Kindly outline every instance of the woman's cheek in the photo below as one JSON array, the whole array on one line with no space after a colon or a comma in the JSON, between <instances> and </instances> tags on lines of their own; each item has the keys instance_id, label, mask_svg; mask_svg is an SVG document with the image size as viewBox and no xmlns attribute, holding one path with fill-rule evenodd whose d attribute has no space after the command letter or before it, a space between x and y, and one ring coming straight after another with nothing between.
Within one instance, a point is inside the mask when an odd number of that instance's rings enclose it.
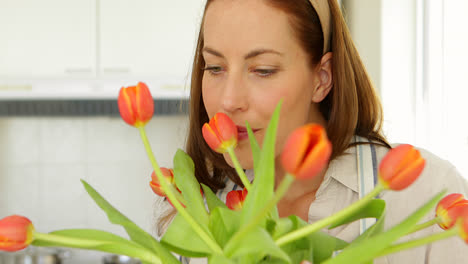
<instances>
[{"instance_id":1,"label":"woman's cheek","mask_svg":"<svg viewBox=\"0 0 468 264\"><path fill-rule=\"evenodd\" d=\"M202 84L202 96L205 107L206 110L210 118L217 112L218 107L216 104L220 102L219 98L217 94L215 94L215 90L213 89L213 85L208 82L210 81L204 81Z\"/></svg>"}]
</instances>

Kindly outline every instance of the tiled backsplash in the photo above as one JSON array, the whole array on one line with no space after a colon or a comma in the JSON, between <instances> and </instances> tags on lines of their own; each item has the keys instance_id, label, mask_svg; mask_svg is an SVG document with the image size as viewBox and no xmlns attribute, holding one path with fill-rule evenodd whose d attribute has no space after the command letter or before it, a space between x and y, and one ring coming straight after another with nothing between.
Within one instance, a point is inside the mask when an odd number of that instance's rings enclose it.
<instances>
[{"instance_id":1,"label":"tiled backsplash","mask_svg":"<svg viewBox=\"0 0 468 264\"><path fill-rule=\"evenodd\" d=\"M79 179L85 179L114 206L143 228L153 234L155 213L154 208L155 197L148 185L152 169L137 130L127 125L119 118L11 118L0 118L0 218L13 214L21 214L31 219L39 232L48 232L54 230L68 228L97 228L125 236L123 229L109 223L106 216L87 194ZM184 147L188 120L187 116L155 116L146 126L149 139L156 157L161 166L172 166L172 159L177 149Z\"/></svg>"}]
</instances>

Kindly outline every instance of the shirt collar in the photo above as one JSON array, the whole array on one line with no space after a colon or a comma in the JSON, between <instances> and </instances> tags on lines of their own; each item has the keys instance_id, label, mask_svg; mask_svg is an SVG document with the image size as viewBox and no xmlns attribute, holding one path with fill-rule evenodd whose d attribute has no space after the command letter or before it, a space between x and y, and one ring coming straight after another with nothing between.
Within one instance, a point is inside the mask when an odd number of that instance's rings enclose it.
<instances>
[{"instance_id":1,"label":"shirt collar","mask_svg":"<svg viewBox=\"0 0 468 264\"><path fill-rule=\"evenodd\" d=\"M356 156L356 147L349 147L344 153L344 154L336 158L330 162L324 181L328 178L332 178L339 182L350 189L357 193L359 192L358 185L357 165Z\"/></svg>"}]
</instances>

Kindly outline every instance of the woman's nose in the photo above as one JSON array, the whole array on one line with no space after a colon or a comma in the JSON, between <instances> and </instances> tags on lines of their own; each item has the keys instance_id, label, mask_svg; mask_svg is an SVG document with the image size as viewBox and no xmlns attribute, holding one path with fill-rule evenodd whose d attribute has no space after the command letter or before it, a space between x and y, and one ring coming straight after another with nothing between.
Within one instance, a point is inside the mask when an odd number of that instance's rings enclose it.
<instances>
[{"instance_id":1,"label":"woman's nose","mask_svg":"<svg viewBox=\"0 0 468 264\"><path fill-rule=\"evenodd\" d=\"M244 83L241 76L230 75L226 80L221 99L222 105L223 110L228 113L232 113L238 111L245 111L248 107L248 92Z\"/></svg>"}]
</instances>

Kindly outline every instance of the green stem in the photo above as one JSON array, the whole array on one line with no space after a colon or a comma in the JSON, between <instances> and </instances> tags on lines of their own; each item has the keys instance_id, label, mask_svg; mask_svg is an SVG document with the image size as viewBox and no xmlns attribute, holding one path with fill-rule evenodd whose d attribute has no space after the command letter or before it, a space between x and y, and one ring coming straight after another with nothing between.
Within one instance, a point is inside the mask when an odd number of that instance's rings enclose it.
<instances>
[{"instance_id":1,"label":"green stem","mask_svg":"<svg viewBox=\"0 0 468 264\"><path fill-rule=\"evenodd\" d=\"M225 253L227 257L230 257L231 251L235 248L234 246L244 238L251 230L257 226L260 221L264 218L279 201L284 195L293 181L295 180L294 176L287 173L276 190L275 194L266 205L244 228L239 231L232 237L228 243L230 247L225 249Z\"/></svg>"},{"instance_id":2,"label":"green stem","mask_svg":"<svg viewBox=\"0 0 468 264\"><path fill-rule=\"evenodd\" d=\"M435 218L424 223L420 224L417 225L412 228L406 235L408 235L416 232L431 226L440 222L441 220L441 218L439 217L435 217Z\"/></svg>"},{"instance_id":3,"label":"green stem","mask_svg":"<svg viewBox=\"0 0 468 264\"><path fill-rule=\"evenodd\" d=\"M248 191L250 191L251 185L242 168L235 154L234 150L235 149L231 147L227 149L229 155L231 159L234 164L234 166L244 186L247 190Z\"/></svg>"},{"instance_id":4,"label":"green stem","mask_svg":"<svg viewBox=\"0 0 468 264\"><path fill-rule=\"evenodd\" d=\"M42 233L35 232L33 236L35 241L37 240L46 242L51 243L54 245L67 247L72 248L79 248L84 249L97 250L112 253L125 255L131 257L137 258L144 262L152 263L157 264L162 264L160 258L147 249L136 244L134 245L130 244L133 242L127 241L130 243L120 243L112 241L103 241L79 238L66 237L58 235ZM110 247L106 245L115 244L119 246Z\"/></svg>"},{"instance_id":5,"label":"green stem","mask_svg":"<svg viewBox=\"0 0 468 264\"><path fill-rule=\"evenodd\" d=\"M458 226L453 228L446 231L431 235L418 239L413 240L406 242L394 245L387 248L380 252L375 258L390 254L400 251L420 246L440 240L448 238L453 236L458 235Z\"/></svg>"},{"instance_id":6,"label":"green stem","mask_svg":"<svg viewBox=\"0 0 468 264\"><path fill-rule=\"evenodd\" d=\"M377 195L385 188L379 183L373 190L361 199L342 210L326 218L320 220L312 224L303 227L299 229L285 235L276 240L276 245L281 246L313 233L326 227L349 216L354 212L360 209L373 199Z\"/></svg>"},{"instance_id":7,"label":"green stem","mask_svg":"<svg viewBox=\"0 0 468 264\"><path fill-rule=\"evenodd\" d=\"M218 254L222 254L222 250L219 246L201 227L185 209L177 198L176 199L175 192L169 186L165 179L155 158L148 140L143 126L138 127L144 145L147 153L157 177L161 185L167 196L176 209L199 236L213 251Z\"/></svg>"}]
</instances>

